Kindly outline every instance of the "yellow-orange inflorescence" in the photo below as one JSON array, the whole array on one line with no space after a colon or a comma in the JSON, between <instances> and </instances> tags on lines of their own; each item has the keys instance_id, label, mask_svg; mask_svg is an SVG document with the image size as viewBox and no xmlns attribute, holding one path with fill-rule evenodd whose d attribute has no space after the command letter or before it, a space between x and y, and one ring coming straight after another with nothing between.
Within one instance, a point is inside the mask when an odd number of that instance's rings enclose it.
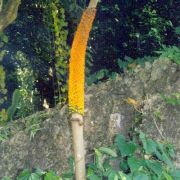
<instances>
[{"instance_id":1,"label":"yellow-orange inflorescence","mask_svg":"<svg viewBox=\"0 0 180 180\"><path fill-rule=\"evenodd\" d=\"M72 46L71 52L70 55L69 76L69 86L68 95L69 103L69 107L71 111L81 113L79 114L84 114L84 91L85 71L85 56L87 44L89 36L89 33L91 29L94 18L95 18L96 10L95 8L89 8L84 11L81 20L76 32Z\"/></svg>"}]
</instances>

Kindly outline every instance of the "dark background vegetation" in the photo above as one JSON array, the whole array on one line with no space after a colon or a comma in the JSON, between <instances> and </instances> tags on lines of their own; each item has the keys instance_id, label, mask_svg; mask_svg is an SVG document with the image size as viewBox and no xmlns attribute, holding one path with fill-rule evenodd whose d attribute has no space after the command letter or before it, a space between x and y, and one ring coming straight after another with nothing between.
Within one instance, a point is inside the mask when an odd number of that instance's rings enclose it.
<instances>
[{"instance_id":1,"label":"dark background vegetation","mask_svg":"<svg viewBox=\"0 0 180 180\"><path fill-rule=\"evenodd\" d=\"M42 109L47 106L53 107L58 103L64 104L67 100L67 80L69 53L74 33L82 13L89 1L83 0L22 0L16 21L10 26L9 26L1 37L1 44L3 41L3 46L1 46L1 51L7 51L1 63L4 68L5 74L5 85L4 89L7 89L7 94L4 90L0 95L5 98L0 107L6 109L13 104L12 98L15 89L19 89L21 96L18 102L13 105L16 110L13 118L23 117ZM87 50L86 65L87 84L97 83L108 78L114 78L117 73L123 73L124 69L132 68L138 64L142 64L147 61L153 61L160 54L156 52L161 50L161 54L168 51L170 54L179 53L180 4L180 0L168 0L164 1L152 0L102 0L97 9L97 14L90 37ZM1 118L3 119L5 115L3 116L1 111Z\"/></svg>"}]
</instances>

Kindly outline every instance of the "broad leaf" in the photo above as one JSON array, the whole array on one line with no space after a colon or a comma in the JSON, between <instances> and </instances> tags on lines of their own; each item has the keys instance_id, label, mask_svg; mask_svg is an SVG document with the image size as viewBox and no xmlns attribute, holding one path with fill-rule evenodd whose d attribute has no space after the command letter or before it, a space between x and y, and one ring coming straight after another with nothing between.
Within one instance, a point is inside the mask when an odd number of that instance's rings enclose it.
<instances>
[{"instance_id":1,"label":"broad leaf","mask_svg":"<svg viewBox=\"0 0 180 180\"><path fill-rule=\"evenodd\" d=\"M131 172L138 171L140 167L145 166L145 161L143 160L138 159L135 157L129 157L128 160L128 164L130 168Z\"/></svg>"},{"instance_id":2,"label":"broad leaf","mask_svg":"<svg viewBox=\"0 0 180 180\"><path fill-rule=\"evenodd\" d=\"M104 153L113 157L117 157L117 155L116 151L109 148L104 147L100 147L99 150L103 153Z\"/></svg>"},{"instance_id":3,"label":"broad leaf","mask_svg":"<svg viewBox=\"0 0 180 180\"><path fill-rule=\"evenodd\" d=\"M121 169L125 172L129 169L129 167L127 161L128 160L124 160L124 159L120 161L120 165L119 165Z\"/></svg>"},{"instance_id":4,"label":"broad leaf","mask_svg":"<svg viewBox=\"0 0 180 180\"><path fill-rule=\"evenodd\" d=\"M57 176L55 172L51 171L49 171L45 176L44 180L60 180L60 177Z\"/></svg>"},{"instance_id":5,"label":"broad leaf","mask_svg":"<svg viewBox=\"0 0 180 180\"><path fill-rule=\"evenodd\" d=\"M118 176L116 172L114 171L113 171L109 174L108 179L109 180L118 180Z\"/></svg>"},{"instance_id":6,"label":"broad leaf","mask_svg":"<svg viewBox=\"0 0 180 180\"><path fill-rule=\"evenodd\" d=\"M172 170L171 173L172 177L176 180L176 179L180 179L180 170Z\"/></svg>"},{"instance_id":7,"label":"broad leaf","mask_svg":"<svg viewBox=\"0 0 180 180\"><path fill-rule=\"evenodd\" d=\"M37 173L32 173L29 178L28 180L41 180L40 175L36 174Z\"/></svg>"},{"instance_id":8,"label":"broad leaf","mask_svg":"<svg viewBox=\"0 0 180 180\"><path fill-rule=\"evenodd\" d=\"M132 179L135 180L150 180L149 176L146 174L142 172L140 172L136 173L135 176L134 174Z\"/></svg>"},{"instance_id":9,"label":"broad leaf","mask_svg":"<svg viewBox=\"0 0 180 180\"><path fill-rule=\"evenodd\" d=\"M176 180L176 179L173 179L173 177L171 175L164 171L163 171L163 174L166 180ZM177 180L178 180L178 179Z\"/></svg>"},{"instance_id":10,"label":"broad leaf","mask_svg":"<svg viewBox=\"0 0 180 180\"><path fill-rule=\"evenodd\" d=\"M21 171L21 173L18 177L17 180L29 180L31 173L29 170L25 169L25 171L24 169L22 173Z\"/></svg>"},{"instance_id":11,"label":"broad leaf","mask_svg":"<svg viewBox=\"0 0 180 180\"><path fill-rule=\"evenodd\" d=\"M123 158L124 157L130 155L131 155L136 151L137 147L137 145L133 142L132 141L128 142L125 141L125 137L121 135L118 135L115 140L115 142Z\"/></svg>"},{"instance_id":12,"label":"broad leaf","mask_svg":"<svg viewBox=\"0 0 180 180\"><path fill-rule=\"evenodd\" d=\"M89 179L87 180L101 180L103 179L95 174L93 174L87 178Z\"/></svg>"},{"instance_id":13,"label":"broad leaf","mask_svg":"<svg viewBox=\"0 0 180 180\"><path fill-rule=\"evenodd\" d=\"M40 170L42 169L37 168L35 172L36 172L37 175L41 176L46 174L46 171Z\"/></svg>"},{"instance_id":14,"label":"broad leaf","mask_svg":"<svg viewBox=\"0 0 180 180\"><path fill-rule=\"evenodd\" d=\"M172 168L174 168L174 166L170 158L165 151L163 144L159 143L157 143L158 147L158 148L155 152L156 156L161 160L165 162L166 164Z\"/></svg>"},{"instance_id":15,"label":"broad leaf","mask_svg":"<svg viewBox=\"0 0 180 180\"><path fill-rule=\"evenodd\" d=\"M162 174L162 166L159 162L150 160L146 160L146 164L149 169L151 169L159 178Z\"/></svg>"},{"instance_id":16,"label":"broad leaf","mask_svg":"<svg viewBox=\"0 0 180 180\"><path fill-rule=\"evenodd\" d=\"M96 163L97 168L101 170L102 171L104 171L103 163L104 159L103 161L103 156L101 152L97 149L95 149L95 153Z\"/></svg>"},{"instance_id":17,"label":"broad leaf","mask_svg":"<svg viewBox=\"0 0 180 180\"><path fill-rule=\"evenodd\" d=\"M143 147L145 151L147 154L151 154L155 152L157 147L157 143L154 141L146 137L144 133L140 132L140 135L139 135L141 142L142 140Z\"/></svg>"},{"instance_id":18,"label":"broad leaf","mask_svg":"<svg viewBox=\"0 0 180 180\"><path fill-rule=\"evenodd\" d=\"M120 172L119 170L118 175L121 180L132 180L132 179L131 175L128 175L124 174L121 170Z\"/></svg>"}]
</instances>

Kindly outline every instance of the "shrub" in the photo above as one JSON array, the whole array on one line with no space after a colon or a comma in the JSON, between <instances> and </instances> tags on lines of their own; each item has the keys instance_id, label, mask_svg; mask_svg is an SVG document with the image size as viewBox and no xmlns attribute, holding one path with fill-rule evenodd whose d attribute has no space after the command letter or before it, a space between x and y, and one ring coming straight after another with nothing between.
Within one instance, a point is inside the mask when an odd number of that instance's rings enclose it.
<instances>
[{"instance_id":1,"label":"shrub","mask_svg":"<svg viewBox=\"0 0 180 180\"><path fill-rule=\"evenodd\" d=\"M178 64L180 64L180 48L176 46L163 46L162 50L161 51L157 51L158 54L160 54L160 57L163 58L168 58L174 62Z\"/></svg>"}]
</instances>

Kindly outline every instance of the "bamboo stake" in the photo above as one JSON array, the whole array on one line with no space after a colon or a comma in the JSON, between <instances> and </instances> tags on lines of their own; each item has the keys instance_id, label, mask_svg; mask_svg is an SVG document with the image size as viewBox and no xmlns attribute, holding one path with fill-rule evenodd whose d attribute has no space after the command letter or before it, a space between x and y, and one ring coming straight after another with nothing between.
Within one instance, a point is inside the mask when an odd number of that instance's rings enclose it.
<instances>
[{"instance_id":1,"label":"bamboo stake","mask_svg":"<svg viewBox=\"0 0 180 180\"><path fill-rule=\"evenodd\" d=\"M75 174L76 180L85 180L86 178L85 167L85 154L84 145L83 132L83 128L84 120L83 122L84 106L84 96L85 62L85 55L89 33L90 32L95 15L96 11L96 5L97 7L98 0L91 0L88 7L84 12L79 25L76 32L72 46L70 57L69 78L69 89L68 93L69 101L69 107L72 112L73 112L70 121L71 119L72 128L73 144L75 163Z\"/></svg>"}]
</instances>

